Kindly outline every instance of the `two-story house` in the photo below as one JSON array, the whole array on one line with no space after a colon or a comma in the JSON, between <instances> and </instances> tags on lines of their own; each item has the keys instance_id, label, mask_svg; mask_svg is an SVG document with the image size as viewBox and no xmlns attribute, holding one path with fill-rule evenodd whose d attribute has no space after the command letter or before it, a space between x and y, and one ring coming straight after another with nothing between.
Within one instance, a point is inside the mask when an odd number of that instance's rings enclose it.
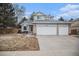
<instances>
[{"instance_id":1,"label":"two-story house","mask_svg":"<svg viewBox=\"0 0 79 59\"><path fill-rule=\"evenodd\" d=\"M44 14L41 12L36 12L32 13L32 14L28 20L23 20L23 22L21 22L21 26L22 32L24 31L28 31L28 33L30 33L38 35L69 35L70 30L71 22L65 21L60 21L54 20L54 17L49 15ZM27 29L25 29L26 26Z\"/></svg>"}]
</instances>

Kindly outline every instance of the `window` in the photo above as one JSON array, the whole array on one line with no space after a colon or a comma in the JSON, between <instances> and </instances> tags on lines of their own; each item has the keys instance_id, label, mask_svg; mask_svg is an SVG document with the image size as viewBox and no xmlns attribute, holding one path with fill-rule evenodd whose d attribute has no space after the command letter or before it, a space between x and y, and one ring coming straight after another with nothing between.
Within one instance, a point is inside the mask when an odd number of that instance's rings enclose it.
<instances>
[{"instance_id":1,"label":"window","mask_svg":"<svg viewBox=\"0 0 79 59\"><path fill-rule=\"evenodd\" d=\"M24 30L27 30L27 28L28 27L24 26Z\"/></svg>"},{"instance_id":2,"label":"window","mask_svg":"<svg viewBox=\"0 0 79 59\"><path fill-rule=\"evenodd\" d=\"M37 16L37 20L44 20L44 16Z\"/></svg>"},{"instance_id":3,"label":"window","mask_svg":"<svg viewBox=\"0 0 79 59\"><path fill-rule=\"evenodd\" d=\"M40 16L37 16L37 19L40 19Z\"/></svg>"}]
</instances>

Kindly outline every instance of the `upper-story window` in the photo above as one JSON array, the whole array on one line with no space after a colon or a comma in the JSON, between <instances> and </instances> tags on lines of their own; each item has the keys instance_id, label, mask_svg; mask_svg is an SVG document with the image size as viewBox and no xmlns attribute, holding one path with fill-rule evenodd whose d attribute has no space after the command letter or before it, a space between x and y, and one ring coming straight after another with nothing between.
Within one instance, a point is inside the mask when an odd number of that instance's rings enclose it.
<instances>
[{"instance_id":1,"label":"upper-story window","mask_svg":"<svg viewBox=\"0 0 79 59\"><path fill-rule=\"evenodd\" d=\"M45 19L44 16L37 16L37 20L44 20Z\"/></svg>"},{"instance_id":2,"label":"upper-story window","mask_svg":"<svg viewBox=\"0 0 79 59\"><path fill-rule=\"evenodd\" d=\"M37 16L37 19L40 19L40 16Z\"/></svg>"},{"instance_id":3,"label":"upper-story window","mask_svg":"<svg viewBox=\"0 0 79 59\"><path fill-rule=\"evenodd\" d=\"M43 16L34 16L34 20L45 20L45 17Z\"/></svg>"}]
</instances>

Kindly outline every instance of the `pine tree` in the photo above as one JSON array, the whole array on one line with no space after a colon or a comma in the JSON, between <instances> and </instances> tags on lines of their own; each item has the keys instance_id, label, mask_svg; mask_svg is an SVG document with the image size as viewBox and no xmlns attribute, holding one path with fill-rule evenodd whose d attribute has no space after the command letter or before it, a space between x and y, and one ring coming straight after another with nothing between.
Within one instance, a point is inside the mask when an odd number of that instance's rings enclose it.
<instances>
[{"instance_id":1,"label":"pine tree","mask_svg":"<svg viewBox=\"0 0 79 59\"><path fill-rule=\"evenodd\" d=\"M14 9L12 4L10 3L0 3L0 24L2 24L7 27L8 26L15 26L16 22Z\"/></svg>"},{"instance_id":2,"label":"pine tree","mask_svg":"<svg viewBox=\"0 0 79 59\"><path fill-rule=\"evenodd\" d=\"M68 21L73 21L75 19L72 18Z\"/></svg>"},{"instance_id":3,"label":"pine tree","mask_svg":"<svg viewBox=\"0 0 79 59\"><path fill-rule=\"evenodd\" d=\"M63 17L61 17L57 20L61 21L64 21Z\"/></svg>"}]
</instances>

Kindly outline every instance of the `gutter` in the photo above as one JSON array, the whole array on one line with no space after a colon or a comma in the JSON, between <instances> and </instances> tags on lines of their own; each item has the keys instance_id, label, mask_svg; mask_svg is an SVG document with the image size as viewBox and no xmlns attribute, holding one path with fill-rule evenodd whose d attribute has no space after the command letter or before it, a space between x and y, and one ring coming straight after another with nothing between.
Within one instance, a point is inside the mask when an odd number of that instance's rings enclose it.
<instances>
[{"instance_id":1,"label":"gutter","mask_svg":"<svg viewBox=\"0 0 79 59\"><path fill-rule=\"evenodd\" d=\"M71 24L73 22L42 22L44 21L40 22L36 21L37 22L31 22L34 24Z\"/></svg>"}]
</instances>

